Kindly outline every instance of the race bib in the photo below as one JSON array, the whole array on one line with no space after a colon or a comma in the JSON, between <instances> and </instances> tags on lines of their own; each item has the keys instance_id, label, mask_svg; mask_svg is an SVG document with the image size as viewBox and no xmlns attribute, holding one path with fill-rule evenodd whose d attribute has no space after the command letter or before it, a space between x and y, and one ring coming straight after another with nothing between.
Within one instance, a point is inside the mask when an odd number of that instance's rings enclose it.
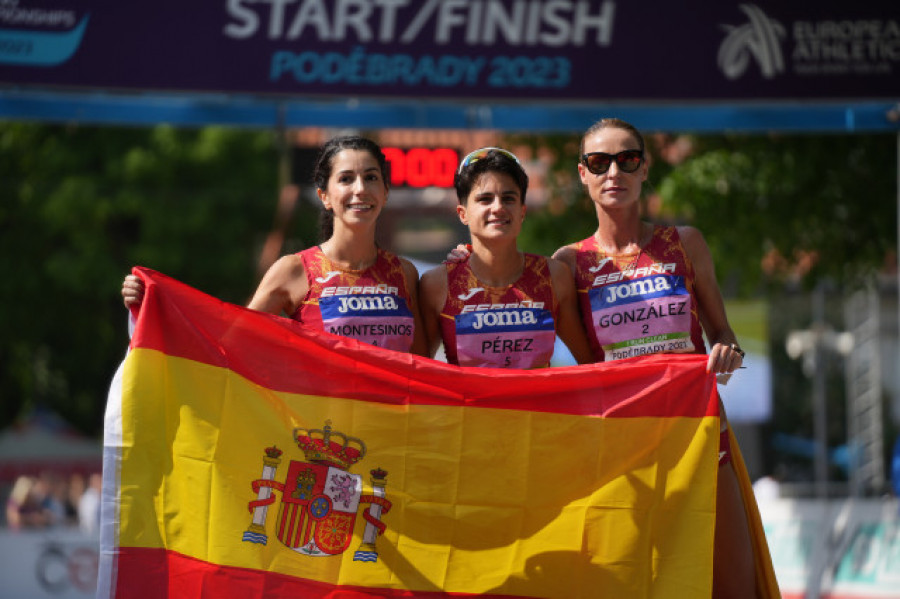
<instances>
[{"instance_id":1,"label":"race bib","mask_svg":"<svg viewBox=\"0 0 900 599\"><path fill-rule=\"evenodd\" d=\"M319 306L324 328L328 333L353 338L366 343L398 351L408 351L412 344L414 325L414 319L405 299L396 295L375 293L371 294L337 295L319 298Z\"/></svg>"},{"instance_id":2,"label":"race bib","mask_svg":"<svg viewBox=\"0 0 900 599\"><path fill-rule=\"evenodd\" d=\"M592 315L591 319L596 336L604 352L607 361L660 352L693 352L695 348L691 339L691 298L683 276L660 274L591 288L589 294Z\"/></svg>"},{"instance_id":3,"label":"race bib","mask_svg":"<svg viewBox=\"0 0 900 599\"><path fill-rule=\"evenodd\" d=\"M504 308L463 313L455 316L457 355L459 365L467 366L527 369L547 366L553 353L555 338L555 330L553 316L548 310L537 308Z\"/></svg>"}]
</instances>

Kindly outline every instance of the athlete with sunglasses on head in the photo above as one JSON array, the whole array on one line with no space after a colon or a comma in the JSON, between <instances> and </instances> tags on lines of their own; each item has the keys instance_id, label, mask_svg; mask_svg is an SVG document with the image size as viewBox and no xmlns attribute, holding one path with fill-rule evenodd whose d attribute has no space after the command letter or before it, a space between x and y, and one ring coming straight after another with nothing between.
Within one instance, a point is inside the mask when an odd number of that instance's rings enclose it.
<instances>
[{"instance_id":1,"label":"athlete with sunglasses on head","mask_svg":"<svg viewBox=\"0 0 900 599\"><path fill-rule=\"evenodd\" d=\"M704 333L711 346L706 370L725 375L742 366L744 354L729 323L708 247L700 231L690 226L658 226L642 220L640 206L641 187L649 174L643 138L635 127L617 118L602 119L586 131L582 139L578 174L596 208L598 227L592 236L559 249L553 256L564 262L574 271L583 320L597 361L606 361L659 352L705 353ZM755 568L750 530L736 473L731 462L727 423L721 401L723 427L720 438L714 559L713 597L757 597Z\"/></svg>"},{"instance_id":2,"label":"athlete with sunglasses on head","mask_svg":"<svg viewBox=\"0 0 900 599\"><path fill-rule=\"evenodd\" d=\"M472 251L462 260L448 262L424 274L420 282L422 315L431 356L442 342L448 362L464 366L528 369L549 366L557 333L580 363L592 363L593 357L580 321L571 270L559 261L519 251L517 241L526 212L525 198L529 179L518 160L512 153L500 148L483 148L469 154L462 160L454 179L459 204L456 210L461 222L469 227Z\"/></svg>"}]
</instances>

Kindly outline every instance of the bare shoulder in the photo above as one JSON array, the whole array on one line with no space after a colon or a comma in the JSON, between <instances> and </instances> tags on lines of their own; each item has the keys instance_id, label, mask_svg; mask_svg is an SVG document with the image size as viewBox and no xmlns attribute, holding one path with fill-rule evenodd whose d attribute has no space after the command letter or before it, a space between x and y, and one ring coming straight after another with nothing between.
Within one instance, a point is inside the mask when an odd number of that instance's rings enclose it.
<instances>
[{"instance_id":1,"label":"bare shoulder","mask_svg":"<svg viewBox=\"0 0 900 599\"><path fill-rule=\"evenodd\" d=\"M680 239L688 258L694 262L700 262L711 261L711 256L709 248L701 231L695 227L689 226L678 226L677 229Z\"/></svg>"},{"instance_id":2,"label":"bare shoulder","mask_svg":"<svg viewBox=\"0 0 900 599\"><path fill-rule=\"evenodd\" d=\"M686 225L684 226L677 226L676 229L681 240L686 249L697 248L706 248L706 242L704 237L700 230L695 227Z\"/></svg>"},{"instance_id":3,"label":"bare shoulder","mask_svg":"<svg viewBox=\"0 0 900 599\"><path fill-rule=\"evenodd\" d=\"M558 258L548 258L548 265L551 276L554 280L561 279L572 279L573 275L572 270L566 262Z\"/></svg>"},{"instance_id":4,"label":"bare shoulder","mask_svg":"<svg viewBox=\"0 0 900 599\"><path fill-rule=\"evenodd\" d=\"M715 270L711 253L709 248L701 232L697 228L686 226L678 227L678 231L688 260L692 263L701 285L703 280L711 283L715 281Z\"/></svg>"},{"instance_id":5,"label":"bare shoulder","mask_svg":"<svg viewBox=\"0 0 900 599\"><path fill-rule=\"evenodd\" d=\"M305 269L302 258L297 254L289 254L281 257L270 267L264 278L274 281L285 282L294 280L295 278L305 274Z\"/></svg>"},{"instance_id":6,"label":"bare shoulder","mask_svg":"<svg viewBox=\"0 0 900 599\"><path fill-rule=\"evenodd\" d=\"M418 281L419 277L419 272L415 265L409 260L405 258L398 256L405 277L413 282Z\"/></svg>"},{"instance_id":7,"label":"bare shoulder","mask_svg":"<svg viewBox=\"0 0 900 599\"><path fill-rule=\"evenodd\" d=\"M569 244L560 248L554 252L552 259L559 261L567 265L570 269L574 269L577 255L576 244Z\"/></svg>"},{"instance_id":8,"label":"bare shoulder","mask_svg":"<svg viewBox=\"0 0 900 599\"><path fill-rule=\"evenodd\" d=\"M565 262L552 258L548 258L548 265L550 273L552 289L559 300L566 300L574 295L575 289L575 282L572 270Z\"/></svg>"},{"instance_id":9,"label":"bare shoulder","mask_svg":"<svg viewBox=\"0 0 900 599\"><path fill-rule=\"evenodd\" d=\"M300 255L292 254L283 256L274 262L265 274L249 304L249 308L274 314L290 314L295 310L298 303L306 294L308 289L305 268Z\"/></svg>"},{"instance_id":10,"label":"bare shoulder","mask_svg":"<svg viewBox=\"0 0 900 599\"><path fill-rule=\"evenodd\" d=\"M421 283L423 290L428 289L433 289L441 287L441 286L446 287L447 277L447 271L445 265L439 265L423 273L421 279Z\"/></svg>"},{"instance_id":11,"label":"bare shoulder","mask_svg":"<svg viewBox=\"0 0 900 599\"><path fill-rule=\"evenodd\" d=\"M445 303L448 291L448 279L446 266L442 265L438 266L427 271L423 274L420 280L419 285L420 296L424 307L423 314L427 317L435 316L440 313L441 309Z\"/></svg>"}]
</instances>

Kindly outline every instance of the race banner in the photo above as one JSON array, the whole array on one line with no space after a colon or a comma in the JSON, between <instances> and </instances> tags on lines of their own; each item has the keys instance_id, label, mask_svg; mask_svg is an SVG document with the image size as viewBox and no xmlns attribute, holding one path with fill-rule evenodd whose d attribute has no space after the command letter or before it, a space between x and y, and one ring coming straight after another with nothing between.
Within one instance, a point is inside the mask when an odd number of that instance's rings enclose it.
<instances>
[{"instance_id":1,"label":"race banner","mask_svg":"<svg viewBox=\"0 0 900 599\"><path fill-rule=\"evenodd\" d=\"M896 99L900 93L900 4L892 0L851 3L836 0L796 3L739 0L688 4L672 2L639 3L604 0L227 0L220 2L186 2L163 0L138 5L110 0L1 0L0 5L0 84L43 87L55 90L103 90L125 92L264 94L276 96L444 99L594 101L779 100Z\"/></svg>"},{"instance_id":2,"label":"race banner","mask_svg":"<svg viewBox=\"0 0 900 599\"><path fill-rule=\"evenodd\" d=\"M147 287L129 351L112 387L106 425L99 597L561 597L710 597L719 434L719 409L714 377L705 372L705 356L659 355L603 364L522 371L462 368L306 329L294 321L224 303L152 270L137 268Z\"/></svg>"}]
</instances>

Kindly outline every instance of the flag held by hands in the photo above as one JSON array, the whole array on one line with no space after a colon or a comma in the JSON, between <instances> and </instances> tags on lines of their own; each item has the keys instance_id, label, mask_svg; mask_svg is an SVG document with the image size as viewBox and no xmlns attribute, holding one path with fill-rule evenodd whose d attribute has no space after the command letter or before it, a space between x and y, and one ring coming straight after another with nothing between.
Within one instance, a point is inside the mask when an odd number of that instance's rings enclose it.
<instances>
[{"instance_id":1,"label":"flag held by hands","mask_svg":"<svg viewBox=\"0 0 900 599\"><path fill-rule=\"evenodd\" d=\"M296 322L224 303L149 269L135 269L146 283L146 293L120 380L113 384L107 416L101 597L299 597L709 597L711 591L719 419L714 377L706 373L704 355L660 355L595 365L523 371L462 368L305 329Z\"/></svg>"}]
</instances>

